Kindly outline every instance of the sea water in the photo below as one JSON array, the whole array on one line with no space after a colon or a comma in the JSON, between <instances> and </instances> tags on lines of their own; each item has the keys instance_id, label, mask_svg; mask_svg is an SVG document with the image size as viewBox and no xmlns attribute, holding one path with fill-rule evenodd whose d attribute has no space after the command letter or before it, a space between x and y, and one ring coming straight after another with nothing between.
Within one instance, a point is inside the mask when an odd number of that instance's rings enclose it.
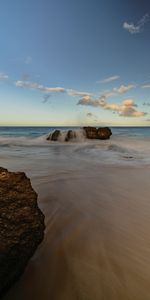
<instances>
[{"instance_id":1,"label":"sea water","mask_svg":"<svg viewBox=\"0 0 150 300\"><path fill-rule=\"evenodd\" d=\"M0 165L12 171L24 171L31 180L32 185L38 194L38 203L45 215L46 230L44 240L30 261L24 273L3 299L8 300L29 300L34 299L41 300L121 300L150 300L150 295L150 167L150 128L131 128L123 127L111 128L113 134L109 140L89 140L85 139L80 128L73 128L77 133L77 139L65 143L63 138L56 142L46 141L48 134L57 128L48 127L0 127ZM60 128L64 137L69 128Z\"/></svg>"},{"instance_id":2,"label":"sea water","mask_svg":"<svg viewBox=\"0 0 150 300\"><path fill-rule=\"evenodd\" d=\"M112 132L112 137L108 140L89 140L84 137L82 129L75 127L4 127L0 127L0 140L1 156L6 154L9 160L9 156L32 156L32 154L43 155L44 158L51 156L55 159L55 158L60 151L63 156L71 154L74 155L74 159L79 158L85 160L92 159L93 162L98 160L100 163L107 164L149 164L150 160L149 150L150 148L150 127L115 127L111 128ZM47 135L57 129L61 130L61 136L57 142L47 141ZM69 129L75 130L77 138L69 142L65 143L65 137Z\"/></svg>"}]
</instances>

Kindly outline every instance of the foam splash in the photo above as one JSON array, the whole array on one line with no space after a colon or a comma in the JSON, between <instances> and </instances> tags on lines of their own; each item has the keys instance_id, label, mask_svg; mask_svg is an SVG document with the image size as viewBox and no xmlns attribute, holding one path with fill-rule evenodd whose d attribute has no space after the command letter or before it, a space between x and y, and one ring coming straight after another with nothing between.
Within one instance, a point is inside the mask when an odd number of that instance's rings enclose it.
<instances>
[{"instance_id":1,"label":"foam splash","mask_svg":"<svg viewBox=\"0 0 150 300\"><path fill-rule=\"evenodd\" d=\"M114 135L108 140L92 140L86 138L82 129L75 129L75 137L67 142L65 142L68 130L61 130L61 134L58 139L58 141L47 140L48 134L42 134L37 136L33 136L32 134L19 136L15 135L0 135L0 142L1 152L3 147L4 151L9 150L9 148L13 148L17 151L22 151L21 149L28 147L33 148L33 153L36 147L38 153L41 147L43 152L50 156L50 152L58 151L65 155L72 155L81 159L86 160L92 159L96 162L100 161L101 162L109 164L114 163L116 164L121 163L128 161L136 163L142 162L140 163L146 162L150 163L150 156L149 152L150 146L150 138L146 137L143 138L126 136L119 137L121 136ZM30 151L25 150L27 154ZM49 134L53 134L51 130Z\"/></svg>"},{"instance_id":2,"label":"foam splash","mask_svg":"<svg viewBox=\"0 0 150 300\"><path fill-rule=\"evenodd\" d=\"M87 141L86 140L86 138L83 130L81 129L77 130L74 130L75 135L76 136L69 141L72 142L76 142L78 143ZM58 141L62 142L66 142L65 141L67 137L67 132L69 132L65 130L63 131L62 131L58 139Z\"/></svg>"},{"instance_id":3,"label":"foam splash","mask_svg":"<svg viewBox=\"0 0 150 300\"><path fill-rule=\"evenodd\" d=\"M61 130L60 133L57 138L57 142L61 142L62 143L67 141L68 142L85 142L86 138L85 133L83 129L80 129L76 130L72 130L74 131L70 130L72 131L73 135L68 141L68 130ZM53 139L52 141L51 138L52 134L56 131L54 130L55 131L51 132L47 135L47 139L50 141L48 142L53 142ZM50 139L48 139L49 137Z\"/></svg>"},{"instance_id":4,"label":"foam splash","mask_svg":"<svg viewBox=\"0 0 150 300\"><path fill-rule=\"evenodd\" d=\"M41 135L43 136L36 137L32 138L34 137L18 136L0 136L0 146L6 147L17 146L45 146L47 144L46 141L46 135Z\"/></svg>"}]
</instances>

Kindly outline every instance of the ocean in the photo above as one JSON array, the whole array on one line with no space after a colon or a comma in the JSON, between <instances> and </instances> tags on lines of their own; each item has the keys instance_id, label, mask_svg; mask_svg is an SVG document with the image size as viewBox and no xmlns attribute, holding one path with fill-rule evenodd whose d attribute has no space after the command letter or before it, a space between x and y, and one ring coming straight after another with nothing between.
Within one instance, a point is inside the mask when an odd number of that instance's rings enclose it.
<instances>
[{"instance_id":1,"label":"ocean","mask_svg":"<svg viewBox=\"0 0 150 300\"><path fill-rule=\"evenodd\" d=\"M46 300L121 300L150 300L150 294L150 188L149 180L150 176L150 127L112 127L112 137L108 140L89 140L85 139L80 128L76 127L77 138L70 142L65 142L64 138L67 130L72 128L60 127L63 133L61 138L58 142L47 141L45 137L57 127L0 127L0 166L7 168L11 171L24 171L31 180L32 185L38 194L38 203L45 215L46 228L44 240L30 261L24 273L15 285L10 290L3 300L23 300L27 299Z\"/></svg>"},{"instance_id":2,"label":"ocean","mask_svg":"<svg viewBox=\"0 0 150 300\"><path fill-rule=\"evenodd\" d=\"M60 148L61 153L65 150L64 154L71 151L74 155L74 159L77 155L81 158L89 160L90 157L93 160L101 160L101 163L108 164L146 164L150 162L149 157L150 135L150 127L111 127L112 135L110 139L105 141L93 140L88 140L84 138L82 131L79 127L0 127L0 139L1 155L3 153L8 155L18 155L28 156L35 153L43 155L54 156L53 159L56 159L55 154L57 154ZM46 137L56 129L60 129L62 133L62 137L56 142L47 141ZM76 130L77 138L72 141L67 143L64 141L68 129ZM30 150L27 148L30 147Z\"/></svg>"}]
</instances>

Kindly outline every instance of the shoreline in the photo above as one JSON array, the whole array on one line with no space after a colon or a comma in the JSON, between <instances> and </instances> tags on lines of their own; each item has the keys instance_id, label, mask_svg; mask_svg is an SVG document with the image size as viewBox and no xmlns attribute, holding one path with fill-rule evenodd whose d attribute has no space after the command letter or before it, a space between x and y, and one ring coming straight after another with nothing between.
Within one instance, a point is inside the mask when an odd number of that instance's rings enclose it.
<instances>
[{"instance_id":1,"label":"shoreline","mask_svg":"<svg viewBox=\"0 0 150 300\"><path fill-rule=\"evenodd\" d=\"M149 245L150 241L149 236L149 230L150 222L149 217L150 209L149 198L150 190L149 183L150 169L139 168L140 172L137 172L138 168L108 167L102 167L95 172L95 167L87 174L87 170L77 171L71 171L54 175L39 177L31 177L32 184L39 196L38 204L42 209L46 217L46 233L44 242L31 260L23 276L15 286L9 291L4 300L9 300L42 299L64 300L68 299L73 300L78 299L99 300L104 298L114 300L126 300L132 298L138 300L149 300L149 282L150 272L148 265L150 258Z\"/></svg>"},{"instance_id":2,"label":"shoreline","mask_svg":"<svg viewBox=\"0 0 150 300\"><path fill-rule=\"evenodd\" d=\"M150 289L149 284L150 272L149 268L150 256L150 240L149 236L150 220L150 206L149 199L150 191L149 180L150 176L149 135L143 137L138 131L135 137L130 136L129 130L124 136L120 133L113 135L111 139L106 141L90 141L66 144L54 142L43 147L43 138L38 145L13 144L11 140L8 145L1 147L0 163L11 171L24 171L31 180L32 186L38 194L38 204L45 216L46 229L44 241L29 263L24 274L4 298L4 300L29 300L33 299L56 300L74 300L78 299L95 300L107 299L114 300L128 300L132 299L141 300L149 300Z\"/></svg>"}]
</instances>

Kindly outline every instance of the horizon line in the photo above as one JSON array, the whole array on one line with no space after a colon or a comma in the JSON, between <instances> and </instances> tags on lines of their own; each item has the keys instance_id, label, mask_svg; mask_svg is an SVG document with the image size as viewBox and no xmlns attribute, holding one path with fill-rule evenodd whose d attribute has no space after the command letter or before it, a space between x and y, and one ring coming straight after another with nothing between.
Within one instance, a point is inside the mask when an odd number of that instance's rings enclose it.
<instances>
[{"instance_id":1,"label":"horizon line","mask_svg":"<svg viewBox=\"0 0 150 300\"><path fill-rule=\"evenodd\" d=\"M0 125L0 129L2 127L28 127L26 128L31 127L48 127L46 128L51 127L59 127L57 128L62 127L135 127L133 128L138 127L150 128L150 125L145 126L147 125L94 125L96 126L92 125Z\"/></svg>"}]
</instances>

